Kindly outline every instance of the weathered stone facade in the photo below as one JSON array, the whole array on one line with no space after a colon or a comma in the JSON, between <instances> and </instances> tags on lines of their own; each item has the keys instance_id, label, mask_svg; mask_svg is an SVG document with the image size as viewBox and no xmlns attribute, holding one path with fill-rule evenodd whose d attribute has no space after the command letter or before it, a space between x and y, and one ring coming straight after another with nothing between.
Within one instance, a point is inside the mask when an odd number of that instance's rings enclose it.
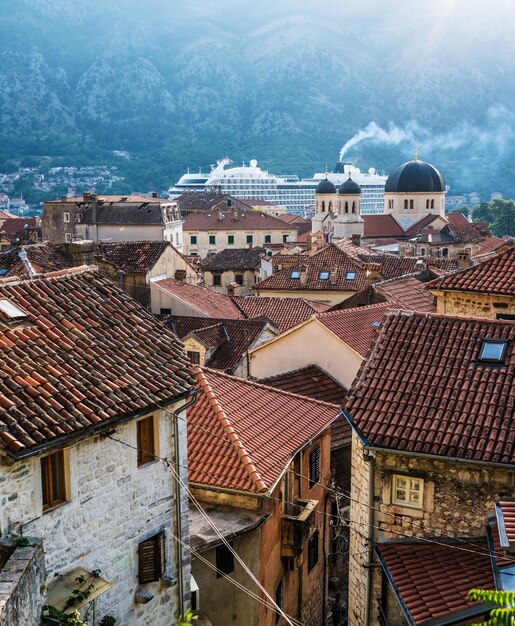
<instances>
[{"instance_id":1,"label":"weathered stone facade","mask_svg":"<svg viewBox=\"0 0 515 626\"><path fill-rule=\"evenodd\" d=\"M45 569L43 548L41 542L34 545L17 548L0 571L0 626L35 626L40 623L42 608L46 601L46 592L44 584L46 575Z\"/></svg>"},{"instance_id":2,"label":"weathered stone facade","mask_svg":"<svg viewBox=\"0 0 515 626\"><path fill-rule=\"evenodd\" d=\"M117 427L111 436L123 444L103 436L86 439L65 450L67 502L45 511L42 507L41 466L39 457L13 463L3 457L0 467L0 479L4 495L0 505L0 528L2 535L12 536L21 534L42 538L44 542L48 584L58 575L81 566L89 571L99 569L103 577L114 586L96 599L96 613L100 618L105 614L112 614L122 625L138 625L167 626L177 620L179 609L178 560L177 545L172 535L177 535L176 497L178 493L173 476L164 463L160 460L137 467L137 425L134 421ZM147 604L135 604L135 594L138 587L138 544L161 531L165 531L165 574L170 582L157 582L143 585L155 597ZM174 460L174 426L172 417L163 411L154 411L157 455ZM185 422L179 418L177 426L180 445L179 464L186 467ZM188 532L187 495L181 494L181 534L186 538ZM185 554L182 565L185 596L189 597L190 558ZM186 469L181 469L182 476L186 481Z\"/></svg>"},{"instance_id":3,"label":"weathered stone facade","mask_svg":"<svg viewBox=\"0 0 515 626\"><path fill-rule=\"evenodd\" d=\"M515 298L509 296L483 293L460 291L447 291L432 289L431 291L437 298L437 313L462 315L480 317L486 317L492 319L496 319L498 315L515 315Z\"/></svg>"},{"instance_id":4,"label":"weathered stone facade","mask_svg":"<svg viewBox=\"0 0 515 626\"><path fill-rule=\"evenodd\" d=\"M453 460L366 450L357 435L353 435L351 506L351 522L349 581L349 626L363 626L366 622L366 606L370 601L371 625L377 625L377 609L382 583L380 571L366 567L372 557L367 548L367 537L372 526L372 540L399 539L414 537L458 537L485 536L486 517L492 513L495 501L504 496L512 496L515 491L515 469L483 463L471 463ZM392 486L394 473L424 480L423 503L421 509L392 505ZM400 626L405 623L395 607L396 599L392 596L388 606L392 607L391 623ZM374 465L374 486L373 509L369 506L370 462ZM373 570L371 594L367 594L368 574ZM364 461L367 455L372 461Z\"/></svg>"}]
</instances>

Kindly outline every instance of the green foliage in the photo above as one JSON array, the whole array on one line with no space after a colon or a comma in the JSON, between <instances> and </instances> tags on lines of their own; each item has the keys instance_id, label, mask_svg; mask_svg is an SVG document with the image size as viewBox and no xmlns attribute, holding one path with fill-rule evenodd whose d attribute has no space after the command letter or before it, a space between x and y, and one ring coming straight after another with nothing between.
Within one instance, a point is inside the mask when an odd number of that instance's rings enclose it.
<instances>
[{"instance_id":1,"label":"green foliage","mask_svg":"<svg viewBox=\"0 0 515 626\"><path fill-rule=\"evenodd\" d=\"M88 626L86 621L81 620L79 611L65 612L80 603L87 601L95 585L95 579L100 576L100 570L93 570L90 577L79 576L74 579L79 585L78 589L73 590L71 595L67 600L63 612L50 604L43 607L42 625L51 624L62 626ZM112 626L116 621L108 621L101 626ZM112 616L104 616L106 618L113 620Z\"/></svg>"},{"instance_id":2,"label":"green foliage","mask_svg":"<svg viewBox=\"0 0 515 626\"><path fill-rule=\"evenodd\" d=\"M48 605L43 606L44 612L42 619L42 625L74 626L88 626L87 622L81 620L79 611L74 611L70 613L66 613L55 608L55 607Z\"/></svg>"},{"instance_id":3,"label":"green foliage","mask_svg":"<svg viewBox=\"0 0 515 626\"><path fill-rule=\"evenodd\" d=\"M515 592L483 590L479 589L472 589L469 593L470 597L475 600L487 604L494 604L498 606L491 610L489 619L488 620L474 626L511 626L515 625Z\"/></svg>"},{"instance_id":4,"label":"green foliage","mask_svg":"<svg viewBox=\"0 0 515 626\"><path fill-rule=\"evenodd\" d=\"M191 610L192 609L188 609L184 614L179 617L179 619L178 626L192 626L193 621L198 619L198 616L194 614Z\"/></svg>"},{"instance_id":5,"label":"green foliage","mask_svg":"<svg viewBox=\"0 0 515 626\"><path fill-rule=\"evenodd\" d=\"M116 622L116 618L115 618L111 615L105 615L101 620L99 623L99 626L115 626Z\"/></svg>"},{"instance_id":6,"label":"green foliage","mask_svg":"<svg viewBox=\"0 0 515 626\"><path fill-rule=\"evenodd\" d=\"M494 235L501 237L506 236L515 236L515 202L512 200L496 199L488 203L482 203L473 209L472 216L475 221L483 221L487 222Z\"/></svg>"},{"instance_id":7,"label":"green foliage","mask_svg":"<svg viewBox=\"0 0 515 626\"><path fill-rule=\"evenodd\" d=\"M25 547L31 544L29 541L26 537L20 536L14 540L14 545L17 547Z\"/></svg>"}]
</instances>

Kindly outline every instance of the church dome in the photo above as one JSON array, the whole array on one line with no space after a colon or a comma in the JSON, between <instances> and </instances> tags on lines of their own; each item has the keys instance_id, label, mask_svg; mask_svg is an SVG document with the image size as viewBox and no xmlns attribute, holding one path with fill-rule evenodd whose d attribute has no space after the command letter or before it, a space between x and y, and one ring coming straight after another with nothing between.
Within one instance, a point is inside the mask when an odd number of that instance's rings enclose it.
<instances>
[{"instance_id":1,"label":"church dome","mask_svg":"<svg viewBox=\"0 0 515 626\"><path fill-rule=\"evenodd\" d=\"M439 170L431 164L417 159L415 159L404 163L396 168L390 175L386 181L385 188L385 193L394 192L409 193L420 192L433 193L445 191L445 182L443 177Z\"/></svg>"},{"instance_id":2,"label":"church dome","mask_svg":"<svg viewBox=\"0 0 515 626\"><path fill-rule=\"evenodd\" d=\"M349 178L340 185L338 192L339 195L361 195L361 188L354 180L353 181L349 173Z\"/></svg>"},{"instance_id":3,"label":"church dome","mask_svg":"<svg viewBox=\"0 0 515 626\"><path fill-rule=\"evenodd\" d=\"M337 191L335 185L329 180L326 178L320 182L317 186L315 190L315 194L336 194Z\"/></svg>"}]
</instances>

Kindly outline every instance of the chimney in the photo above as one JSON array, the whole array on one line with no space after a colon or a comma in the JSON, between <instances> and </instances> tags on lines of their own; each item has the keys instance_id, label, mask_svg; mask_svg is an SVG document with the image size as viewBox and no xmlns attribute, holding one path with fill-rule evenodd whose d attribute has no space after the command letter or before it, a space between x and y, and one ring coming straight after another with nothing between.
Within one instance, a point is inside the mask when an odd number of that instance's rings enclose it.
<instances>
[{"instance_id":1,"label":"chimney","mask_svg":"<svg viewBox=\"0 0 515 626\"><path fill-rule=\"evenodd\" d=\"M84 192L83 197L83 199L85 203L93 201L92 200L92 194L88 192Z\"/></svg>"},{"instance_id":2,"label":"chimney","mask_svg":"<svg viewBox=\"0 0 515 626\"><path fill-rule=\"evenodd\" d=\"M239 219L238 209L234 209L233 214L233 221L237 222Z\"/></svg>"},{"instance_id":3,"label":"chimney","mask_svg":"<svg viewBox=\"0 0 515 626\"><path fill-rule=\"evenodd\" d=\"M154 191L153 193L152 191L152 198L158 198L158 193Z\"/></svg>"},{"instance_id":4,"label":"chimney","mask_svg":"<svg viewBox=\"0 0 515 626\"><path fill-rule=\"evenodd\" d=\"M65 195L61 195L60 197L60 201L63 202L63 203L68 201L68 197Z\"/></svg>"},{"instance_id":5,"label":"chimney","mask_svg":"<svg viewBox=\"0 0 515 626\"><path fill-rule=\"evenodd\" d=\"M220 210L219 209L218 216L218 221L221 222L223 221L225 216L224 215L222 211Z\"/></svg>"},{"instance_id":6,"label":"chimney","mask_svg":"<svg viewBox=\"0 0 515 626\"><path fill-rule=\"evenodd\" d=\"M307 284L308 276L308 268L306 265L302 265L301 267L300 265L300 274L299 281L301 285L305 285Z\"/></svg>"},{"instance_id":7,"label":"chimney","mask_svg":"<svg viewBox=\"0 0 515 626\"><path fill-rule=\"evenodd\" d=\"M97 223L97 217L98 199L98 195L96 194L90 194L91 202L92 214L91 212L92 218L92 223L95 224Z\"/></svg>"},{"instance_id":8,"label":"chimney","mask_svg":"<svg viewBox=\"0 0 515 626\"><path fill-rule=\"evenodd\" d=\"M235 282L234 282L227 284L227 294L230 296L234 296L238 295L239 289L240 286Z\"/></svg>"},{"instance_id":9,"label":"chimney","mask_svg":"<svg viewBox=\"0 0 515 626\"><path fill-rule=\"evenodd\" d=\"M381 263L365 263L364 267L366 274L366 281L368 285L372 284L381 280Z\"/></svg>"},{"instance_id":10,"label":"chimney","mask_svg":"<svg viewBox=\"0 0 515 626\"><path fill-rule=\"evenodd\" d=\"M463 249L458 252L457 262L458 266L459 269L463 269L469 267L471 264L471 254L469 249Z\"/></svg>"},{"instance_id":11,"label":"chimney","mask_svg":"<svg viewBox=\"0 0 515 626\"><path fill-rule=\"evenodd\" d=\"M335 285L336 283L338 270L338 266L337 265L333 265L330 270L330 283L331 285Z\"/></svg>"},{"instance_id":12,"label":"chimney","mask_svg":"<svg viewBox=\"0 0 515 626\"><path fill-rule=\"evenodd\" d=\"M95 243L90 240L84 240L80 241L76 241L69 244L69 253L70 253L73 266L90 265L94 264Z\"/></svg>"},{"instance_id":13,"label":"chimney","mask_svg":"<svg viewBox=\"0 0 515 626\"><path fill-rule=\"evenodd\" d=\"M359 234L352 234L351 238L352 244L356 246L360 246L361 244L361 235Z\"/></svg>"}]
</instances>

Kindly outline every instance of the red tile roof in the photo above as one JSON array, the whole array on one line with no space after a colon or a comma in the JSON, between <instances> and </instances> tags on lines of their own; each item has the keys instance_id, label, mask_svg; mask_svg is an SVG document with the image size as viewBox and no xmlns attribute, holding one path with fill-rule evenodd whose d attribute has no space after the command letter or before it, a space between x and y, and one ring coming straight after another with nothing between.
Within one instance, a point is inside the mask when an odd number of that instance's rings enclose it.
<instances>
[{"instance_id":1,"label":"red tile roof","mask_svg":"<svg viewBox=\"0 0 515 626\"><path fill-rule=\"evenodd\" d=\"M347 390L338 382L317 365L309 365L309 366L270 377L259 379L259 383L271 386L280 389L326 402L338 405L342 405L347 395Z\"/></svg>"},{"instance_id":2,"label":"red tile roof","mask_svg":"<svg viewBox=\"0 0 515 626\"><path fill-rule=\"evenodd\" d=\"M415 273L420 272L426 269L426 265L425 261L414 257L399 257L388 255L364 255L360 254L360 259L367 263L375 263L380 265L380 275L383 280L388 280Z\"/></svg>"},{"instance_id":3,"label":"red tile roof","mask_svg":"<svg viewBox=\"0 0 515 626\"><path fill-rule=\"evenodd\" d=\"M270 491L295 454L329 425L336 417L338 409L334 405L322 402L209 370L202 370L196 366L197 384L201 391L195 404L187 410L189 482L215 487L257 492Z\"/></svg>"},{"instance_id":4,"label":"red tile roof","mask_svg":"<svg viewBox=\"0 0 515 626\"><path fill-rule=\"evenodd\" d=\"M146 273L152 269L170 244L165 241L136 241L132 242L101 243L98 247L98 253L100 258L114 265L125 272L130 273Z\"/></svg>"},{"instance_id":5,"label":"red tile roof","mask_svg":"<svg viewBox=\"0 0 515 626\"><path fill-rule=\"evenodd\" d=\"M277 218L258 211L243 211L239 208L238 213L238 219L234 219L232 210L223 213L225 219L219 220L218 211L211 214L203 213L191 213L184 218L183 231L201 230L215 230L234 231L238 230L251 231L260 230L273 231L278 230L286 232L295 230L295 226L286 224Z\"/></svg>"},{"instance_id":6,"label":"red tile roof","mask_svg":"<svg viewBox=\"0 0 515 626\"><path fill-rule=\"evenodd\" d=\"M214 291L206 287L193 285L170 278L164 278L151 281L154 285L191 306L195 308L200 312L209 317L229 319L242 319L246 317L240 310L229 296Z\"/></svg>"},{"instance_id":7,"label":"red tile roof","mask_svg":"<svg viewBox=\"0 0 515 626\"><path fill-rule=\"evenodd\" d=\"M72 267L71 261L61 253L56 247L46 243L40 243L38 244L24 245L19 248L0 254L0 269L7 271L2 276L17 276L22 277L32 275L28 265L24 262L20 256L20 252L26 254L27 259L35 273L53 272Z\"/></svg>"},{"instance_id":8,"label":"red tile roof","mask_svg":"<svg viewBox=\"0 0 515 626\"><path fill-rule=\"evenodd\" d=\"M503 549L508 549L515 545L515 498L502 498L496 505L496 509L499 533L500 537L500 544Z\"/></svg>"},{"instance_id":9,"label":"red tile roof","mask_svg":"<svg viewBox=\"0 0 515 626\"><path fill-rule=\"evenodd\" d=\"M405 606L415 626L437 623L444 623L443 618L448 616L458 618L461 612L471 611L469 618L480 615L485 611L483 606L468 599L467 594L471 588L490 589L495 588L486 539L455 541L438 539L439 543L418 542L406 543L397 542L377 545L376 551L393 584L395 592ZM453 544L463 549L452 549ZM443 620L435 622L431 620Z\"/></svg>"},{"instance_id":10,"label":"red tile roof","mask_svg":"<svg viewBox=\"0 0 515 626\"><path fill-rule=\"evenodd\" d=\"M430 226L431 223L439 219L440 215L430 214L421 219L417 222L408 228L404 233L404 237L408 238L414 236L422 230ZM429 227L429 232L430 232L435 230Z\"/></svg>"},{"instance_id":11,"label":"red tile roof","mask_svg":"<svg viewBox=\"0 0 515 626\"><path fill-rule=\"evenodd\" d=\"M491 235L487 224L482 222L477 222L471 223L462 213L454 212L446 214L446 217L448 221L448 229L452 234L457 242L479 242Z\"/></svg>"},{"instance_id":12,"label":"red tile roof","mask_svg":"<svg viewBox=\"0 0 515 626\"><path fill-rule=\"evenodd\" d=\"M515 463L515 322L399 312L388 312L374 343L353 384L346 409L356 428L371 447L375 447L494 463ZM508 341L503 364L499 366L477 363L484 338Z\"/></svg>"},{"instance_id":13,"label":"red tile roof","mask_svg":"<svg viewBox=\"0 0 515 626\"><path fill-rule=\"evenodd\" d=\"M328 305L313 301L309 301L303 298L293 298L253 297L246 297L236 296L232 300L242 312L244 316L250 319L255 318L267 318L282 332L306 320L313 315L327 310Z\"/></svg>"},{"instance_id":14,"label":"red tile roof","mask_svg":"<svg viewBox=\"0 0 515 626\"><path fill-rule=\"evenodd\" d=\"M116 419L133 416L152 409L158 404L166 404L190 391L193 381L190 366L175 335L159 323L135 301L99 273L82 268L54 273L41 278L0 283L0 298L4 298L28 312L27 320L14 325L0 322L0 348L3 354L0 369L0 441L13 455L29 453L46 444L59 444L64 437L80 436Z\"/></svg>"},{"instance_id":15,"label":"red tile roof","mask_svg":"<svg viewBox=\"0 0 515 626\"><path fill-rule=\"evenodd\" d=\"M36 220L33 216L32 218L9 218L4 221L0 228L0 234L12 235L17 234L21 230L25 228L29 228L33 229L37 227Z\"/></svg>"},{"instance_id":16,"label":"red tile roof","mask_svg":"<svg viewBox=\"0 0 515 626\"><path fill-rule=\"evenodd\" d=\"M385 314L392 306L387 302L365 306L340 310L320 314L316 317L320 322L363 357L365 357L376 335Z\"/></svg>"},{"instance_id":17,"label":"red tile roof","mask_svg":"<svg viewBox=\"0 0 515 626\"><path fill-rule=\"evenodd\" d=\"M419 311L436 312L435 296L427 289L426 284L418 280L413 276L406 276L386 281L380 282L373 285L373 289L378 293L385 296L388 300L392 308L406 309Z\"/></svg>"},{"instance_id":18,"label":"red tile roof","mask_svg":"<svg viewBox=\"0 0 515 626\"><path fill-rule=\"evenodd\" d=\"M495 236L491 236L483 240L479 244L479 250L473 257L479 257L488 254L492 254L496 251L503 247L508 245L506 241L502 239Z\"/></svg>"},{"instance_id":19,"label":"red tile roof","mask_svg":"<svg viewBox=\"0 0 515 626\"><path fill-rule=\"evenodd\" d=\"M256 284L253 289L260 290L278 290L301 291L305 290L334 291L359 291L365 287L366 271L364 266L334 245L329 245L310 256L302 257L302 262L289 268L280 271ZM290 278L293 270L299 271L303 265L307 268L307 280L305 284L301 284L301 280ZM335 280L330 279L320 280L320 271L330 271L332 267L336 268L336 275ZM347 278L348 272L354 272L356 276L352 279Z\"/></svg>"},{"instance_id":20,"label":"red tile roof","mask_svg":"<svg viewBox=\"0 0 515 626\"><path fill-rule=\"evenodd\" d=\"M373 238L404 238L404 231L396 220L390 215L361 215L364 222L364 238L370 239Z\"/></svg>"},{"instance_id":21,"label":"red tile roof","mask_svg":"<svg viewBox=\"0 0 515 626\"><path fill-rule=\"evenodd\" d=\"M464 291L515 296L515 246L511 246L509 249L476 265L452 273L428 283L428 287L435 290L452 291Z\"/></svg>"}]
</instances>

